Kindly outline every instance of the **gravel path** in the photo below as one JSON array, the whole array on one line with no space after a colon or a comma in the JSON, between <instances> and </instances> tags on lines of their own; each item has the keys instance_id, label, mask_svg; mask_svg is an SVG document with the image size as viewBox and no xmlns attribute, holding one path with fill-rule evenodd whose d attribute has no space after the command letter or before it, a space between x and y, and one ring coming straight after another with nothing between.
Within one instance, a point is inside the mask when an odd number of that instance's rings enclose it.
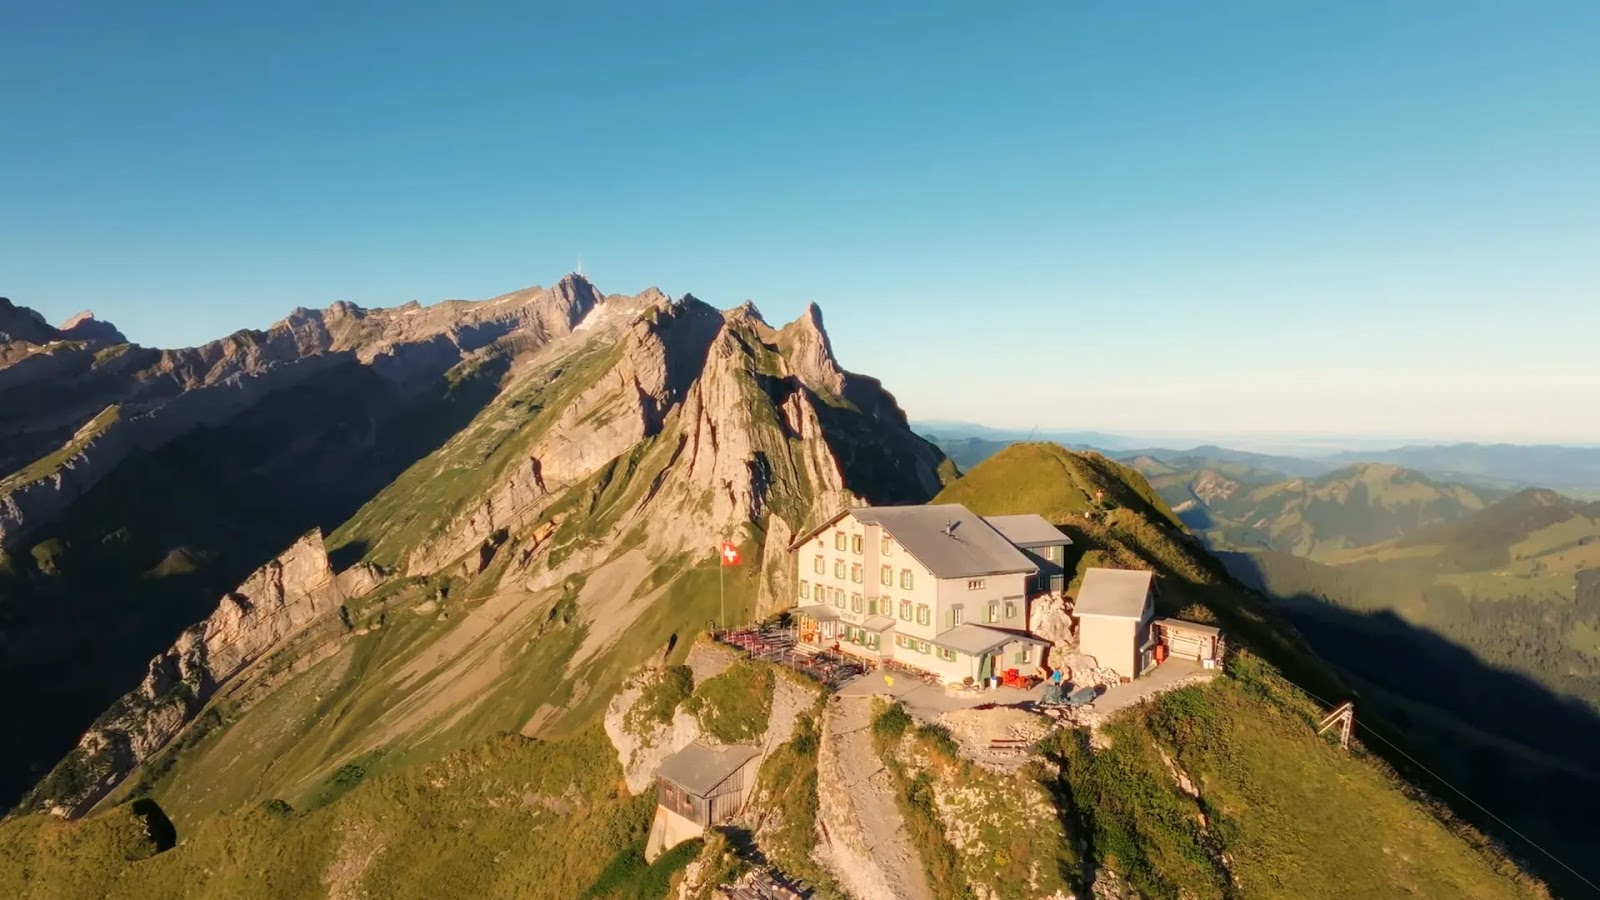
<instances>
[{"instance_id":1,"label":"gravel path","mask_svg":"<svg viewBox=\"0 0 1600 900\"><path fill-rule=\"evenodd\" d=\"M907 900L930 900L931 895L918 854L910 845L895 797L892 777L880 760L871 740L871 700L863 698L836 698L830 702L824 719L818 763L819 787L819 817L824 833L822 853L844 887L856 897Z\"/></svg>"}]
</instances>

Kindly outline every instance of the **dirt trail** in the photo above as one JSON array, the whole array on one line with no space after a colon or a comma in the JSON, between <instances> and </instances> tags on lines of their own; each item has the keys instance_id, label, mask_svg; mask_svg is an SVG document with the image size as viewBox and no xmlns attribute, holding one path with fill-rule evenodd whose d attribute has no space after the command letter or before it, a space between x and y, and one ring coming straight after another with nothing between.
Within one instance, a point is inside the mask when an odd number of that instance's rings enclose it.
<instances>
[{"instance_id":1,"label":"dirt trail","mask_svg":"<svg viewBox=\"0 0 1600 900\"><path fill-rule=\"evenodd\" d=\"M819 790L819 818L825 834L821 853L847 890L858 897L930 900L931 895L919 857L909 841L895 797L892 776L884 767L871 741L871 701L863 698L836 698L830 702L824 720L818 763Z\"/></svg>"}]
</instances>

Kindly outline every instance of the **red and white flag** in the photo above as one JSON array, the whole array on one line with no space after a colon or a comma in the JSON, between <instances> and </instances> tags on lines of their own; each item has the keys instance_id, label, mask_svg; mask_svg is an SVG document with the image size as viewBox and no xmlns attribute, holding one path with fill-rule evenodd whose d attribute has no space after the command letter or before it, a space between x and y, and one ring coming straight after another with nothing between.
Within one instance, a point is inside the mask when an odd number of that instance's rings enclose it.
<instances>
[{"instance_id":1,"label":"red and white flag","mask_svg":"<svg viewBox=\"0 0 1600 900\"><path fill-rule=\"evenodd\" d=\"M737 548L733 543L725 541L721 543L720 551L721 561L722 566L733 566L737 565L741 562L741 558Z\"/></svg>"}]
</instances>

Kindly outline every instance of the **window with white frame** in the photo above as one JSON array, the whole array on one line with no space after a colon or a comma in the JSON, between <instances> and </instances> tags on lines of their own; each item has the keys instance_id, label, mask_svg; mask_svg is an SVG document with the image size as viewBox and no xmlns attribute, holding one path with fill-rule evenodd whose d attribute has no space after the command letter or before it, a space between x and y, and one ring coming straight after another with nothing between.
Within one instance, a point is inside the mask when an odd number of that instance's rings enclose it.
<instances>
[{"instance_id":1,"label":"window with white frame","mask_svg":"<svg viewBox=\"0 0 1600 900\"><path fill-rule=\"evenodd\" d=\"M857 534L851 536L851 548L853 553L860 556L864 551L864 536Z\"/></svg>"},{"instance_id":2,"label":"window with white frame","mask_svg":"<svg viewBox=\"0 0 1600 900\"><path fill-rule=\"evenodd\" d=\"M955 652L946 648L940 647L937 654L939 658L948 661L955 661L956 657Z\"/></svg>"},{"instance_id":3,"label":"window with white frame","mask_svg":"<svg viewBox=\"0 0 1600 900\"><path fill-rule=\"evenodd\" d=\"M908 622L912 620L912 605L910 601L906 600L901 600L899 604L899 618Z\"/></svg>"},{"instance_id":4,"label":"window with white frame","mask_svg":"<svg viewBox=\"0 0 1600 900\"><path fill-rule=\"evenodd\" d=\"M916 620L919 625L929 625L931 622L931 612L930 607L926 604L918 604L916 612Z\"/></svg>"},{"instance_id":5,"label":"window with white frame","mask_svg":"<svg viewBox=\"0 0 1600 900\"><path fill-rule=\"evenodd\" d=\"M858 584L863 583L863 566L859 563L855 563L851 565L851 581Z\"/></svg>"},{"instance_id":6,"label":"window with white frame","mask_svg":"<svg viewBox=\"0 0 1600 900\"><path fill-rule=\"evenodd\" d=\"M913 590L913 572L909 569L901 569L901 585L902 589L909 590Z\"/></svg>"},{"instance_id":7,"label":"window with white frame","mask_svg":"<svg viewBox=\"0 0 1600 900\"><path fill-rule=\"evenodd\" d=\"M819 554L815 557L814 566L815 573L819 575L825 574L825 561L823 556Z\"/></svg>"},{"instance_id":8,"label":"window with white frame","mask_svg":"<svg viewBox=\"0 0 1600 900\"><path fill-rule=\"evenodd\" d=\"M886 556L892 555L893 547L894 543L891 537L884 535L880 541L880 554Z\"/></svg>"},{"instance_id":9,"label":"window with white frame","mask_svg":"<svg viewBox=\"0 0 1600 900\"><path fill-rule=\"evenodd\" d=\"M859 614L862 610L863 599L861 594L857 593L853 593L851 596L851 611Z\"/></svg>"},{"instance_id":10,"label":"window with white frame","mask_svg":"<svg viewBox=\"0 0 1600 900\"><path fill-rule=\"evenodd\" d=\"M881 568L881 584L885 586L892 586L894 578L892 565L883 565Z\"/></svg>"},{"instance_id":11,"label":"window with white frame","mask_svg":"<svg viewBox=\"0 0 1600 900\"><path fill-rule=\"evenodd\" d=\"M956 605L951 607L950 611L950 626L955 627L963 624L964 618L964 611L962 605Z\"/></svg>"},{"instance_id":12,"label":"window with white frame","mask_svg":"<svg viewBox=\"0 0 1600 900\"><path fill-rule=\"evenodd\" d=\"M982 590L986 587L986 583L985 579L979 578L977 579L969 579L967 583L967 588L969 591Z\"/></svg>"},{"instance_id":13,"label":"window with white frame","mask_svg":"<svg viewBox=\"0 0 1600 900\"><path fill-rule=\"evenodd\" d=\"M810 595L810 583L806 581L801 581L799 584L799 595L801 599L809 599Z\"/></svg>"},{"instance_id":14,"label":"window with white frame","mask_svg":"<svg viewBox=\"0 0 1600 900\"><path fill-rule=\"evenodd\" d=\"M986 606L986 623L995 623L999 622L1000 606L1000 601L991 601Z\"/></svg>"},{"instance_id":15,"label":"window with white frame","mask_svg":"<svg viewBox=\"0 0 1600 900\"><path fill-rule=\"evenodd\" d=\"M1032 649L1031 645L1023 645L1022 649L1017 652L1014 658L1017 663L1024 664L1031 662L1032 653Z\"/></svg>"},{"instance_id":16,"label":"window with white frame","mask_svg":"<svg viewBox=\"0 0 1600 900\"><path fill-rule=\"evenodd\" d=\"M843 531L835 531L835 549L842 552L846 549L847 543L847 537Z\"/></svg>"},{"instance_id":17,"label":"window with white frame","mask_svg":"<svg viewBox=\"0 0 1600 900\"><path fill-rule=\"evenodd\" d=\"M918 652L925 654L929 653L930 644L926 641L918 641Z\"/></svg>"},{"instance_id":18,"label":"window with white frame","mask_svg":"<svg viewBox=\"0 0 1600 900\"><path fill-rule=\"evenodd\" d=\"M1009 601L1005 605L1005 616L1008 620L1016 617L1017 613L1017 603Z\"/></svg>"},{"instance_id":19,"label":"window with white frame","mask_svg":"<svg viewBox=\"0 0 1600 900\"><path fill-rule=\"evenodd\" d=\"M837 559L835 562L834 573L836 578L843 579L846 577L846 562L842 559Z\"/></svg>"}]
</instances>

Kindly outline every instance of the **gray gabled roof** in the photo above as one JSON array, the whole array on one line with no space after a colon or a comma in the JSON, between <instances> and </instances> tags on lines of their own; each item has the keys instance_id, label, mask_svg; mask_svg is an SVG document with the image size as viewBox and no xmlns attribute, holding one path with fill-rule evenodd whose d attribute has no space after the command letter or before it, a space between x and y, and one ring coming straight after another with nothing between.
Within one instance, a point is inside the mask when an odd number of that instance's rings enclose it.
<instances>
[{"instance_id":1,"label":"gray gabled roof","mask_svg":"<svg viewBox=\"0 0 1600 900\"><path fill-rule=\"evenodd\" d=\"M895 541L939 578L957 578L992 574L1029 573L1037 571L1037 567L991 525L959 503L921 506L892 506L859 508L851 511L861 522L880 525Z\"/></svg>"},{"instance_id":2,"label":"gray gabled roof","mask_svg":"<svg viewBox=\"0 0 1600 900\"><path fill-rule=\"evenodd\" d=\"M657 771L658 778L673 782L695 796L705 796L760 753L759 747L743 745L712 746L699 741L695 741L663 761Z\"/></svg>"},{"instance_id":3,"label":"gray gabled roof","mask_svg":"<svg viewBox=\"0 0 1600 900\"><path fill-rule=\"evenodd\" d=\"M1153 573L1148 571L1097 568L1089 568L1077 593L1073 611L1075 615L1099 615L1138 619L1142 614L1145 600L1152 585Z\"/></svg>"},{"instance_id":4,"label":"gray gabled roof","mask_svg":"<svg viewBox=\"0 0 1600 900\"><path fill-rule=\"evenodd\" d=\"M1036 514L985 516L984 520L998 531L1009 541L1016 546L1030 549L1047 546L1072 544L1071 539L1041 516Z\"/></svg>"},{"instance_id":5,"label":"gray gabled roof","mask_svg":"<svg viewBox=\"0 0 1600 900\"><path fill-rule=\"evenodd\" d=\"M936 645L959 652L975 656L990 653L1013 642L1020 642L1045 647L1051 646L1049 642L1021 633L1005 631L967 622L939 634L931 641Z\"/></svg>"}]
</instances>

